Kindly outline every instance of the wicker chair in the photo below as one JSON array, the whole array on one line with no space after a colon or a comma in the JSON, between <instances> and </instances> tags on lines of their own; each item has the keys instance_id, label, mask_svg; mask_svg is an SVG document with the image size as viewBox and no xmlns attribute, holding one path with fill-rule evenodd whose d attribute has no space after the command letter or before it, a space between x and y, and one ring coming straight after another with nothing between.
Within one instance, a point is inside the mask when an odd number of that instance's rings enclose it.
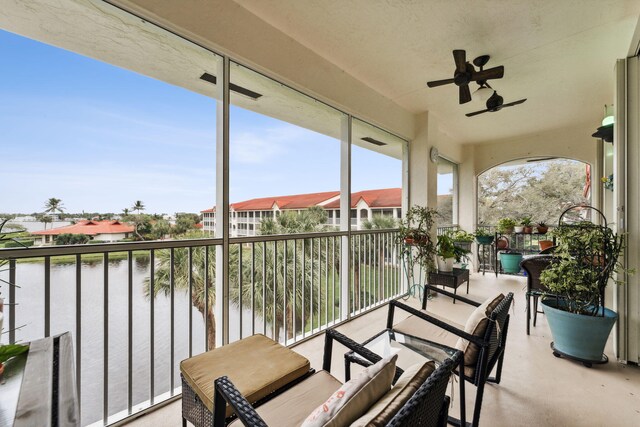
<instances>
[{"instance_id":1,"label":"wicker chair","mask_svg":"<svg viewBox=\"0 0 640 427\"><path fill-rule=\"evenodd\" d=\"M455 343L450 343L451 337L462 338L477 346L479 350L478 357L473 366L466 365L462 372L457 372L463 380L460 385L461 403L461 420L449 416L449 423L456 425L464 424L465 407L464 390L464 381L469 382L476 386L477 390L472 425L478 427L483 396L485 382L500 383L509 322L509 316L508 311L513 299L513 293L508 293L489 315L489 321L483 337L472 335L464 331L462 326L455 326L450 322L441 319L394 300L390 300L387 327L407 335L411 335L402 328L410 323L415 322L413 330L418 331L413 335L420 339L427 340L442 346L453 347ZM413 315L412 317L394 325L394 314L396 309L401 309ZM430 290L453 298L453 294L449 292L426 284L426 293ZM461 301L475 307L479 307L482 304L456 295L456 301ZM426 329L438 330L447 335L446 339L441 335L430 336ZM430 323L431 328L415 328L417 321ZM488 376L496 368L495 377Z\"/></svg>"},{"instance_id":2,"label":"wicker chair","mask_svg":"<svg viewBox=\"0 0 640 427\"><path fill-rule=\"evenodd\" d=\"M448 408L450 400L445 394L451 373L460 362L462 352L457 352L453 357L446 360L437 368L398 411L386 426L446 426L448 417ZM214 427L222 427L226 425L224 408L226 402L233 408L240 422L247 426L266 427L266 423L260 415L261 407L257 410L240 394L228 378L224 376L215 380L215 398ZM326 330L323 364L323 370L329 372L331 368L331 357L334 340L361 356L373 364L382 358L334 329ZM298 386L302 386L303 382L291 388L288 392L294 392ZM396 368L396 380L402 369ZM271 401L276 403L277 398ZM283 417L288 417L284 412Z\"/></svg>"},{"instance_id":3,"label":"wicker chair","mask_svg":"<svg viewBox=\"0 0 640 427\"><path fill-rule=\"evenodd\" d=\"M527 258L522 261L520 265L522 269L524 269L527 275L526 309L527 313L527 324L526 331L528 336L530 333L530 328L532 308L533 310L533 326L536 327L537 314L542 312L538 310L538 301L539 297L547 292L546 287L540 282L540 273L549 266L553 260L553 256L549 255L540 255ZM533 300L533 307L530 301Z\"/></svg>"}]
</instances>

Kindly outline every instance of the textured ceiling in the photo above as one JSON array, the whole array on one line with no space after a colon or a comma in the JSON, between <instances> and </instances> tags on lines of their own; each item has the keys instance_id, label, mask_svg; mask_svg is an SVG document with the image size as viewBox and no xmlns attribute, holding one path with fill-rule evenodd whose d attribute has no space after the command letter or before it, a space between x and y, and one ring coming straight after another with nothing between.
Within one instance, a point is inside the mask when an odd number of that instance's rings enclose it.
<instances>
[{"instance_id":1,"label":"textured ceiling","mask_svg":"<svg viewBox=\"0 0 640 427\"><path fill-rule=\"evenodd\" d=\"M234 0L260 18L332 62L385 96L412 112L429 111L437 117L444 132L461 142L477 142L514 137L593 121L594 127L602 116L604 103L613 103L613 69L615 60L626 56L640 10L640 2L619 0L480 0L471 2L458 0L391 0L387 1L353 0L346 2L342 0ZM492 55L488 66L505 65L505 77L491 83L507 102L528 97L527 102L519 106L470 118L465 117L464 113L484 108L477 100L461 106L457 103L457 88L451 85L432 89L426 88L426 81L452 77L453 69L452 49L466 49L469 61L482 54Z\"/></svg>"}]
</instances>

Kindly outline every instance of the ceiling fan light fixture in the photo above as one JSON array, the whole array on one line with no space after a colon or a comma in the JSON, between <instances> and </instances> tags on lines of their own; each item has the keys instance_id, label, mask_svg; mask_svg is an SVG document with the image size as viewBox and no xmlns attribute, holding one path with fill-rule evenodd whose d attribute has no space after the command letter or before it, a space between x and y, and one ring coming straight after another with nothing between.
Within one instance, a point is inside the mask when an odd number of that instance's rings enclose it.
<instances>
[{"instance_id":1,"label":"ceiling fan light fixture","mask_svg":"<svg viewBox=\"0 0 640 427\"><path fill-rule=\"evenodd\" d=\"M487 103L485 102L492 96L493 92L493 90L485 86L482 86L476 90L473 94L473 98L483 105Z\"/></svg>"}]
</instances>

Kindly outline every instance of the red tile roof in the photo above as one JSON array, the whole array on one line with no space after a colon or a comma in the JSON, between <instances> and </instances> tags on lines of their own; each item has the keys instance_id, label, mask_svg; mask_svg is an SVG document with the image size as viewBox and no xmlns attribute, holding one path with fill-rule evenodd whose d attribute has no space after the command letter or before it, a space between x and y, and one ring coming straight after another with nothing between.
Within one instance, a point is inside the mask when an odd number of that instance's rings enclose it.
<instances>
[{"instance_id":1,"label":"red tile roof","mask_svg":"<svg viewBox=\"0 0 640 427\"><path fill-rule=\"evenodd\" d=\"M75 224L62 227L54 228L49 230L37 231L30 234L39 235L58 235L66 233L75 234L95 235L100 234L108 234L129 233L134 231L134 226L114 220L105 220L101 221L93 220L82 220Z\"/></svg>"},{"instance_id":2,"label":"red tile roof","mask_svg":"<svg viewBox=\"0 0 640 427\"><path fill-rule=\"evenodd\" d=\"M401 207L402 192L402 188L391 188L385 189L368 190L352 193L351 198L351 208L355 208L358 203L361 199L371 208L384 208ZM324 206L325 208L332 209L336 209L340 207L340 201L336 200Z\"/></svg>"},{"instance_id":3,"label":"red tile roof","mask_svg":"<svg viewBox=\"0 0 640 427\"><path fill-rule=\"evenodd\" d=\"M339 198L326 203L329 200L339 197L340 191L332 191L330 192L312 193L306 194L257 198L231 204L230 206L234 211L271 210L275 204L280 210L293 209L303 209L318 205L322 206L329 209L336 209L340 207L340 202ZM391 188L387 189L369 190L352 193L352 207L355 207L361 198L372 208L382 208L401 207L401 202L402 192L401 188ZM203 213L215 212L215 208L200 211Z\"/></svg>"}]
</instances>

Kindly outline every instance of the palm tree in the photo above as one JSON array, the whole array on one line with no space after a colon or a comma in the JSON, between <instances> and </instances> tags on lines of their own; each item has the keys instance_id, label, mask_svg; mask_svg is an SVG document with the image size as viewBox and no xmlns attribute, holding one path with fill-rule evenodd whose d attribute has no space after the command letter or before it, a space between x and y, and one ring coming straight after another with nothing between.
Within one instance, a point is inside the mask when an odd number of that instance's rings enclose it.
<instances>
[{"instance_id":1,"label":"palm tree","mask_svg":"<svg viewBox=\"0 0 640 427\"><path fill-rule=\"evenodd\" d=\"M214 313L215 301L215 275L216 271L215 260L215 249L210 247L206 252L204 247L193 247L191 255L192 266L191 273L192 292L191 299L192 305L198 309L208 326L207 340L209 349L215 348L216 342L216 321ZM156 252L157 265L153 287L153 295L154 299L158 294L170 295L171 289L171 250L160 250ZM189 291L189 248L179 248L174 250L174 262L173 267L174 289L178 291ZM234 255L231 249L230 267L237 266L237 248ZM150 277L146 277L145 282L145 294L150 297ZM207 271L205 274L205 251L208 255ZM193 236L187 233L184 238L197 238L202 236ZM206 304L205 289L208 290L208 305Z\"/></svg>"},{"instance_id":2,"label":"palm tree","mask_svg":"<svg viewBox=\"0 0 640 427\"><path fill-rule=\"evenodd\" d=\"M141 211L145 210L145 207L142 201L138 200L137 200L132 208L132 210L134 210L138 212L139 215L141 212Z\"/></svg>"},{"instance_id":3,"label":"palm tree","mask_svg":"<svg viewBox=\"0 0 640 427\"><path fill-rule=\"evenodd\" d=\"M45 213L53 213L57 212L61 213L65 210L62 204L62 200L57 198L49 198L46 202L44 207L45 209Z\"/></svg>"},{"instance_id":4,"label":"palm tree","mask_svg":"<svg viewBox=\"0 0 640 427\"><path fill-rule=\"evenodd\" d=\"M131 211L127 208L124 208L122 211L123 216L128 216L130 212Z\"/></svg>"}]
</instances>

